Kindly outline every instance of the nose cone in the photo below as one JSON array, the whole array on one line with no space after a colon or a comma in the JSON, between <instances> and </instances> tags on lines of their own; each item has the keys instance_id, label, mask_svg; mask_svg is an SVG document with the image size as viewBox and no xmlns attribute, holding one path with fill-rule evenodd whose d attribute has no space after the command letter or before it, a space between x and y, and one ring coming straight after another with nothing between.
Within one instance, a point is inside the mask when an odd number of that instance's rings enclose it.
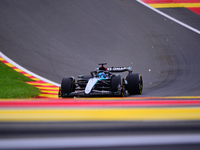
<instances>
[{"instance_id":1,"label":"nose cone","mask_svg":"<svg viewBox=\"0 0 200 150\"><path fill-rule=\"evenodd\" d=\"M90 94L94 86L98 81L98 78L92 78L91 80L90 78L87 84L85 89L85 93L86 95Z\"/></svg>"}]
</instances>

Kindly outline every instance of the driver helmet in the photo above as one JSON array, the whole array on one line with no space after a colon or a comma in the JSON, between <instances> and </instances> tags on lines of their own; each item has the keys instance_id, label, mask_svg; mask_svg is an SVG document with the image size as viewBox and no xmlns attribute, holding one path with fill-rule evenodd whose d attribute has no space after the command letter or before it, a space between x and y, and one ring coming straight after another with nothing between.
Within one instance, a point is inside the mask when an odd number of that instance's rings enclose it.
<instances>
[{"instance_id":1,"label":"driver helmet","mask_svg":"<svg viewBox=\"0 0 200 150\"><path fill-rule=\"evenodd\" d=\"M107 71L107 68L103 66L102 66L98 69L100 70Z\"/></svg>"},{"instance_id":2,"label":"driver helmet","mask_svg":"<svg viewBox=\"0 0 200 150\"><path fill-rule=\"evenodd\" d=\"M106 78L106 74L104 72L100 72L99 74L98 72L98 77L101 78Z\"/></svg>"}]
</instances>

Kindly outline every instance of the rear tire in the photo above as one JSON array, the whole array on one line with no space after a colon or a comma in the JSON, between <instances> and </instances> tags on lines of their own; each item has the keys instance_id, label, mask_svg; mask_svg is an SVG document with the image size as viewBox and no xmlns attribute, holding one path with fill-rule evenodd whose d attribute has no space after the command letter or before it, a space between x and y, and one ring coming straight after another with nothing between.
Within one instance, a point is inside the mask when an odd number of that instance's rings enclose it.
<instances>
[{"instance_id":1,"label":"rear tire","mask_svg":"<svg viewBox=\"0 0 200 150\"><path fill-rule=\"evenodd\" d=\"M75 80L72 78L63 78L61 83L61 87L60 91L61 93L59 94L63 96L61 97L66 97L70 95L70 93L75 91Z\"/></svg>"},{"instance_id":2,"label":"rear tire","mask_svg":"<svg viewBox=\"0 0 200 150\"><path fill-rule=\"evenodd\" d=\"M130 95L137 94L142 94L143 87L143 83L142 76L143 75L139 74L135 73L137 74L131 73L126 77L126 79L128 83L127 88L128 92Z\"/></svg>"}]
</instances>

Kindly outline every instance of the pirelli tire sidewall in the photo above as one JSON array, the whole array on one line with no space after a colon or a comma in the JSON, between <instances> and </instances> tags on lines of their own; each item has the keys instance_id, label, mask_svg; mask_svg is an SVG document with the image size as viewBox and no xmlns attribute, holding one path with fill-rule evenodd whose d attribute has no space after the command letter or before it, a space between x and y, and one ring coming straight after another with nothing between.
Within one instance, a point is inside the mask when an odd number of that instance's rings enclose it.
<instances>
[{"instance_id":1,"label":"pirelli tire sidewall","mask_svg":"<svg viewBox=\"0 0 200 150\"><path fill-rule=\"evenodd\" d=\"M123 78L119 75L113 75L111 78L111 89L113 93L117 93L120 95L118 96L124 97L125 95L125 83Z\"/></svg>"},{"instance_id":2,"label":"pirelli tire sidewall","mask_svg":"<svg viewBox=\"0 0 200 150\"><path fill-rule=\"evenodd\" d=\"M70 93L75 91L75 79L72 77L68 77L70 78L63 78L61 84L60 90L61 94L60 92L61 97L66 97L70 96Z\"/></svg>"},{"instance_id":3,"label":"pirelli tire sidewall","mask_svg":"<svg viewBox=\"0 0 200 150\"><path fill-rule=\"evenodd\" d=\"M131 95L138 94L142 94L143 86L143 82L142 75L137 73L129 73L126 78L128 84L127 87L128 93Z\"/></svg>"}]
</instances>

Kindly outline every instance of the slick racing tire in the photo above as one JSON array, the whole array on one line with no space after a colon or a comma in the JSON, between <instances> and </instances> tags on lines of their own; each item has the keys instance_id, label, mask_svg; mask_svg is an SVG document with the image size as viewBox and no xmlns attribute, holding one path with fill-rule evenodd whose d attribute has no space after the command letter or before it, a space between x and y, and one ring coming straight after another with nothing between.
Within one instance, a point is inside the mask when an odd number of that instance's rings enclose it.
<instances>
[{"instance_id":1,"label":"slick racing tire","mask_svg":"<svg viewBox=\"0 0 200 150\"><path fill-rule=\"evenodd\" d=\"M121 96L124 97L125 91L125 86L124 79L120 76L112 76L111 79L111 88L113 93L118 93L120 97Z\"/></svg>"},{"instance_id":2,"label":"slick racing tire","mask_svg":"<svg viewBox=\"0 0 200 150\"><path fill-rule=\"evenodd\" d=\"M70 96L70 93L75 91L75 79L71 78L63 78L61 84L61 95L62 97L66 97Z\"/></svg>"},{"instance_id":3,"label":"slick racing tire","mask_svg":"<svg viewBox=\"0 0 200 150\"><path fill-rule=\"evenodd\" d=\"M128 81L127 88L128 92L130 95L137 94L142 94L143 86L143 84L142 75L137 73L136 74L134 73L129 73L127 77L126 76L127 83Z\"/></svg>"}]
</instances>

